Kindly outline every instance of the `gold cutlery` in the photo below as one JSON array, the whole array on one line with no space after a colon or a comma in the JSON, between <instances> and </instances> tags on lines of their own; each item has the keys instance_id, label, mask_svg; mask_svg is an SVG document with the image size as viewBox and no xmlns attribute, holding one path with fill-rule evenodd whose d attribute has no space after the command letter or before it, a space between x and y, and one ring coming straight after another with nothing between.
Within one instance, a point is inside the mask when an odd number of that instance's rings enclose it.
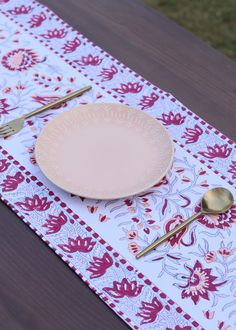
<instances>
[{"instance_id":1,"label":"gold cutlery","mask_svg":"<svg viewBox=\"0 0 236 330\"><path fill-rule=\"evenodd\" d=\"M46 110L53 108L62 104L78 96L80 96L85 92L91 89L93 87L91 86L87 86L85 87L80 89L65 96L60 98L57 100L50 103L46 105L44 105L37 109L31 112L9 122L0 126L0 138L2 138L10 136L17 133L18 132L23 128L25 119L40 113Z\"/></svg>"},{"instance_id":2,"label":"gold cutlery","mask_svg":"<svg viewBox=\"0 0 236 330\"><path fill-rule=\"evenodd\" d=\"M213 188L205 193L202 198L201 203L201 210L197 213L184 222L173 229L154 242L136 255L136 259L138 259L145 255L166 241L171 237L188 226L196 219L201 216L205 214L218 214L226 212L234 203L234 199L232 193L228 190L224 188Z\"/></svg>"}]
</instances>

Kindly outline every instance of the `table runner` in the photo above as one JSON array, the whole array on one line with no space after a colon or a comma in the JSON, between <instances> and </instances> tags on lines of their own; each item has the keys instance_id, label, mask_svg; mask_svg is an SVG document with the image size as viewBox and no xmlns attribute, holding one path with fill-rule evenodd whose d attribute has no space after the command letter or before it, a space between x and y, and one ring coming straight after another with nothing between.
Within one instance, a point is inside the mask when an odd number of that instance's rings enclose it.
<instances>
[{"instance_id":1,"label":"table runner","mask_svg":"<svg viewBox=\"0 0 236 330\"><path fill-rule=\"evenodd\" d=\"M235 197L236 160L234 143L185 107L171 95L154 86L95 45L65 23L47 8L34 1L0 0L0 69L0 119L3 123L71 91L89 84L93 85L92 91L60 107L27 120L25 128L17 135L1 141L0 158L1 197L35 233L41 237L108 305L134 329L226 329L234 327L236 314L236 268L234 268L236 244L233 240L235 233L236 209L234 205L228 213L220 216L204 216L196 223L171 239L167 244L140 260L135 260L135 254L154 240L199 209L199 198L210 187L223 186L230 189ZM175 157L172 169L164 179L147 192L131 198L107 202L85 199L63 192L44 177L37 166L34 156L34 146L37 135L48 120L72 107L92 102L113 102L127 104L147 112L166 126L175 142Z\"/></svg>"}]
</instances>

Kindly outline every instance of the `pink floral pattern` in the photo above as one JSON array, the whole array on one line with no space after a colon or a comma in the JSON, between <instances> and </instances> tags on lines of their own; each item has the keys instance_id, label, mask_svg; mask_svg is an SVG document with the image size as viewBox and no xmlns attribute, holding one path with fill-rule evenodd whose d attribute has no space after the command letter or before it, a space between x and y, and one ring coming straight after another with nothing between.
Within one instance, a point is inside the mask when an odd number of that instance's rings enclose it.
<instances>
[{"instance_id":1,"label":"pink floral pattern","mask_svg":"<svg viewBox=\"0 0 236 330\"><path fill-rule=\"evenodd\" d=\"M48 40L53 39L63 39L67 34L67 33L64 28L58 29L56 28L52 30L48 30L47 33L40 35L44 38Z\"/></svg>"},{"instance_id":2,"label":"pink floral pattern","mask_svg":"<svg viewBox=\"0 0 236 330\"><path fill-rule=\"evenodd\" d=\"M27 148L29 149L27 150L29 154L29 158L31 163L34 165L36 165L35 149L35 146L34 145ZM30 126L34 125L33 124L33 122L29 121L27 121L27 124Z\"/></svg>"},{"instance_id":3,"label":"pink floral pattern","mask_svg":"<svg viewBox=\"0 0 236 330\"><path fill-rule=\"evenodd\" d=\"M129 230L131 231L128 231L126 235L128 240L135 240L133 239L137 238L138 235L138 231L134 230Z\"/></svg>"},{"instance_id":4,"label":"pink floral pattern","mask_svg":"<svg viewBox=\"0 0 236 330\"><path fill-rule=\"evenodd\" d=\"M41 13L37 14L32 15L32 16L28 22L28 23L31 29L32 28L36 28L42 25L42 23L46 20L46 16L44 12L39 12Z\"/></svg>"},{"instance_id":5,"label":"pink floral pattern","mask_svg":"<svg viewBox=\"0 0 236 330\"><path fill-rule=\"evenodd\" d=\"M102 258L97 257L93 257L93 261L90 261L90 267L87 268L88 271L91 272L90 278L93 279L93 278L97 278L103 276L106 272L108 268L110 268L113 264L113 260L110 255L106 252L103 256Z\"/></svg>"},{"instance_id":6,"label":"pink floral pattern","mask_svg":"<svg viewBox=\"0 0 236 330\"><path fill-rule=\"evenodd\" d=\"M99 214L99 221L101 222L105 222L109 220L110 220L110 216L109 218L106 214Z\"/></svg>"},{"instance_id":7,"label":"pink floral pattern","mask_svg":"<svg viewBox=\"0 0 236 330\"><path fill-rule=\"evenodd\" d=\"M4 67L9 70L14 71L23 71L27 70L32 67L38 63L39 63L39 59L37 53L31 49L19 48L9 52L5 55L3 57L1 62Z\"/></svg>"},{"instance_id":8,"label":"pink floral pattern","mask_svg":"<svg viewBox=\"0 0 236 330\"><path fill-rule=\"evenodd\" d=\"M113 79L113 76L117 74L118 72L117 66L113 65L109 68L102 68L101 74L97 75L102 77L102 80L100 81L109 81Z\"/></svg>"},{"instance_id":9,"label":"pink floral pattern","mask_svg":"<svg viewBox=\"0 0 236 330\"><path fill-rule=\"evenodd\" d=\"M87 237L83 238L79 236L78 235L76 239L70 238L68 238L68 244L59 244L58 247L60 247L64 252L71 253L80 252L84 253L88 253L92 251L96 243L96 242L91 239L91 237Z\"/></svg>"},{"instance_id":10,"label":"pink floral pattern","mask_svg":"<svg viewBox=\"0 0 236 330\"><path fill-rule=\"evenodd\" d=\"M200 137L203 133L203 132L202 128L198 125L197 124L193 127L195 128L186 128L186 131L182 137L185 139L187 144L194 143L196 143Z\"/></svg>"},{"instance_id":11,"label":"pink floral pattern","mask_svg":"<svg viewBox=\"0 0 236 330\"><path fill-rule=\"evenodd\" d=\"M60 231L62 227L62 226L66 224L68 220L67 216L63 213L65 212L59 212L61 213L57 216L49 214L49 216L45 223L41 226L47 229L46 232L47 235L54 234Z\"/></svg>"},{"instance_id":12,"label":"pink floral pattern","mask_svg":"<svg viewBox=\"0 0 236 330\"><path fill-rule=\"evenodd\" d=\"M220 145L216 144L213 146L207 146L207 151L202 151L198 153L208 159L221 158L228 158L230 155L232 151L232 149L230 146L229 148L227 144Z\"/></svg>"},{"instance_id":13,"label":"pink floral pattern","mask_svg":"<svg viewBox=\"0 0 236 330\"><path fill-rule=\"evenodd\" d=\"M162 303L155 297L154 297L151 302L146 302L142 301L141 304L140 311L137 315L137 316L142 318L141 325L145 324L152 323L157 320L159 313L162 311L163 307Z\"/></svg>"},{"instance_id":14,"label":"pink floral pattern","mask_svg":"<svg viewBox=\"0 0 236 330\"><path fill-rule=\"evenodd\" d=\"M10 162L9 162L5 159L1 159L0 162L0 173L5 172L8 168L10 166Z\"/></svg>"},{"instance_id":15,"label":"pink floral pattern","mask_svg":"<svg viewBox=\"0 0 236 330\"><path fill-rule=\"evenodd\" d=\"M191 236L191 240L189 243L185 243L183 239L187 231L187 229L183 229L183 230L171 237L168 241L171 247L174 247L181 244L187 246L193 245L194 241L194 237L192 233ZM184 220L182 216L181 215L177 215L170 219L169 219L165 225L165 229L166 233L173 229L177 226L184 222Z\"/></svg>"},{"instance_id":16,"label":"pink floral pattern","mask_svg":"<svg viewBox=\"0 0 236 330\"><path fill-rule=\"evenodd\" d=\"M139 245L135 242L131 242L133 243L129 243L128 248L133 254L137 254L140 250L141 252L141 249Z\"/></svg>"},{"instance_id":17,"label":"pink floral pattern","mask_svg":"<svg viewBox=\"0 0 236 330\"><path fill-rule=\"evenodd\" d=\"M104 289L108 294L114 298L118 299L126 297L134 297L139 296L144 286L137 283L137 281L133 281L129 282L126 278L123 278L121 282L114 281L113 283L113 287L112 288L106 287Z\"/></svg>"},{"instance_id":18,"label":"pink floral pattern","mask_svg":"<svg viewBox=\"0 0 236 330\"><path fill-rule=\"evenodd\" d=\"M222 248L218 250L218 253L224 257L226 258L231 256L233 255L233 251L230 249L226 248Z\"/></svg>"},{"instance_id":19,"label":"pink floral pattern","mask_svg":"<svg viewBox=\"0 0 236 330\"><path fill-rule=\"evenodd\" d=\"M208 228L212 229L216 228L221 229L226 229L232 226L236 221L236 205L233 205L230 210L222 214L216 215L205 215L199 218L199 222ZM200 211L200 205L198 205L195 207L195 211L198 212Z\"/></svg>"},{"instance_id":20,"label":"pink floral pattern","mask_svg":"<svg viewBox=\"0 0 236 330\"><path fill-rule=\"evenodd\" d=\"M129 82L127 84L121 83L120 87L118 88L113 88L113 90L120 94L123 94L132 93L136 94L142 91L143 85L142 85L138 82L135 83Z\"/></svg>"},{"instance_id":21,"label":"pink floral pattern","mask_svg":"<svg viewBox=\"0 0 236 330\"><path fill-rule=\"evenodd\" d=\"M142 110L148 109L149 108L153 106L159 98L159 97L156 93L152 92L150 96L143 96L141 100L140 101L139 105L140 105Z\"/></svg>"},{"instance_id":22,"label":"pink floral pattern","mask_svg":"<svg viewBox=\"0 0 236 330\"><path fill-rule=\"evenodd\" d=\"M4 99L0 99L0 115L5 115L10 114L8 113L16 108L9 108L10 106L7 102L6 98L2 98Z\"/></svg>"},{"instance_id":23,"label":"pink floral pattern","mask_svg":"<svg viewBox=\"0 0 236 330\"><path fill-rule=\"evenodd\" d=\"M17 172L14 176L8 175L6 177L3 181L3 182L0 186L2 186L3 192L7 192L16 190L17 189L19 184L23 182L25 178L24 177L21 172Z\"/></svg>"},{"instance_id":24,"label":"pink floral pattern","mask_svg":"<svg viewBox=\"0 0 236 330\"><path fill-rule=\"evenodd\" d=\"M88 211L91 213L96 213L98 209L98 207L94 206L87 206Z\"/></svg>"},{"instance_id":25,"label":"pink floral pattern","mask_svg":"<svg viewBox=\"0 0 236 330\"><path fill-rule=\"evenodd\" d=\"M211 263L216 261L217 256L215 251L208 251L204 256L204 258L207 263Z\"/></svg>"},{"instance_id":26,"label":"pink floral pattern","mask_svg":"<svg viewBox=\"0 0 236 330\"><path fill-rule=\"evenodd\" d=\"M71 53L73 52L80 46L81 42L78 37L75 37L74 39L70 41L69 39L65 44L62 49L64 49L64 53Z\"/></svg>"},{"instance_id":27,"label":"pink floral pattern","mask_svg":"<svg viewBox=\"0 0 236 330\"><path fill-rule=\"evenodd\" d=\"M206 310L204 311L203 312L204 316L208 319L213 319L213 318L215 314L215 312L214 311Z\"/></svg>"},{"instance_id":28,"label":"pink floral pattern","mask_svg":"<svg viewBox=\"0 0 236 330\"><path fill-rule=\"evenodd\" d=\"M12 10L8 10L9 13L13 15L29 14L33 9L31 6L27 6L23 5L22 6L16 7L13 9Z\"/></svg>"},{"instance_id":29,"label":"pink floral pattern","mask_svg":"<svg viewBox=\"0 0 236 330\"><path fill-rule=\"evenodd\" d=\"M82 56L80 60L76 60L75 62L81 66L89 66L89 65L93 66L97 66L101 64L103 60L104 59L99 58L99 56L98 55L94 56L90 54L87 56Z\"/></svg>"},{"instance_id":30,"label":"pink floral pattern","mask_svg":"<svg viewBox=\"0 0 236 330\"><path fill-rule=\"evenodd\" d=\"M218 321L218 329L221 330L227 330L231 328L231 326L224 323L226 322L223 321Z\"/></svg>"},{"instance_id":31,"label":"pink floral pattern","mask_svg":"<svg viewBox=\"0 0 236 330\"><path fill-rule=\"evenodd\" d=\"M178 113L174 114L172 111L167 114L163 113L162 116L163 117L158 118L165 126L174 125L180 125L184 123L186 117L181 115L182 114Z\"/></svg>"},{"instance_id":32,"label":"pink floral pattern","mask_svg":"<svg viewBox=\"0 0 236 330\"><path fill-rule=\"evenodd\" d=\"M215 283L217 277L211 274L212 270L209 268L203 268L202 264L197 260L192 268L186 265L186 269L189 271L189 275L183 275L182 278L187 281L185 285L179 285L179 287L183 289L182 292L182 299L188 298L192 298L191 299L195 305L199 303L200 299L210 300L209 293L217 291L219 286L225 284L225 282L221 282Z\"/></svg>"},{"instance_id":33,"label":"pink floral pattern","mask_svg":"<svg viewBox=\"0 0 236 330\"><path fill-rule=\"evenodd\" d=\"M229 171L228 172L232 174L232 179L236 179L236 161L233 161L230 166L229 169Z\"/></svg>"},{"instance_id":34,"label":"pink floral pattern","mask_svg":"<svg viewBox=\"0 0 236 330\"><path fill-rule=\"evenodd\" d=\"M22 209L24 211L45 211L49 209L51 204L52 204L52 201L48 201L46 197L44 197L40 198L37 194L32 197L33 198L27 197L26 197L24 202L17 202L16 205Z\"/></svg>"}]
</instances>

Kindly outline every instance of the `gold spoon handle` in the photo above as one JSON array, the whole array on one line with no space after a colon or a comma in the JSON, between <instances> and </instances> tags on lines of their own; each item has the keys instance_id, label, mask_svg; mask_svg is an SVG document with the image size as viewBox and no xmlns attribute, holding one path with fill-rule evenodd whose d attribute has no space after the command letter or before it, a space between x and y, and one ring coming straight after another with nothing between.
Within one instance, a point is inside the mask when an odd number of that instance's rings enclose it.
<instances>
[{"instance_id":1,"label":"gold spoon handle","mask_svg":"<svg viewBox=\"0 0 236 330\"><path fill-rule=\"evenodd\" d=\"M136 255L136 259L138 259L145 255L155 248L166 241L174 235L185 228L189 225L197 218L201 215L202 215L202 211L200 211L192 216L182 223L168 232L159 239L158 240L154 242L139 253Z\"/></svg>"},{"instance_id":2,"label":"gold spoon handle","mask_svg":"<svg viewBox=\"0 0 236 330\"><path fill-rule=\"evenodd\" d=\"M92 86L86 86L86 87L71 93L55 101L45 105L23 116L24 119L26 119L32 116L42 112L49 109L53 108L62 104L76 97L81 95L92 88Z\"/></svg>"}]
</instances>

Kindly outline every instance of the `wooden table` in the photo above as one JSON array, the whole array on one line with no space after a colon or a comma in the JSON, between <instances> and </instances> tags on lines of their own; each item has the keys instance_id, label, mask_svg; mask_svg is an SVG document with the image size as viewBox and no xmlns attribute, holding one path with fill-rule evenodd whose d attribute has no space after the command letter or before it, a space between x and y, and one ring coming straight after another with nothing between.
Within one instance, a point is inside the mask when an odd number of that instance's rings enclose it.
<instances>
[{"instance_id":1,"label":"wooden table","mask_svg":"<svg viewBox=\"0 0 236 330\"><path fill-rule=\"evenodd\" d=\"M236 64L224 56L208 46L180 27L157 12L145 6L141 0L56 0L41 0L66 21L104 49L152 82L167 91L171 92L182 102L230 137L236 140L236 131L233 124L236 118ZM0 203L1 220L0 225L0 262L1 266L0 275L0 330L51 330L106 329L121 330L127 327L52 251L12 212L2 203Z\"/></svg>"}]
</instances>

